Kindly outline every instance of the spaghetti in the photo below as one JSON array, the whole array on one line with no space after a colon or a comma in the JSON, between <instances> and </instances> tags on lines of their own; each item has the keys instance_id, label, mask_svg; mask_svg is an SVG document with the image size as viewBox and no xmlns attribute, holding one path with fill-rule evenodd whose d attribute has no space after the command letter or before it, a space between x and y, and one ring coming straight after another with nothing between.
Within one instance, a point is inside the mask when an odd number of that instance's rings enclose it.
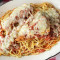
<instances>
[{"instance_id":1,"label":"spaghetti","mask_svg":"<svg viewBox=\"0 0 60 60\"><path fill-rule=\"evenodd\" d=\"M59 18L60 14L59 11L51 4L50 3L34 4L30 3L32 4L26 5L26 4L22 6L9 11L3 16L0 18L1 22L0 23L0 55L4 55L11 56L9 55L19 57L23 56L32 55L38 54L51 49L60 39L60 16Z\"/></svg>"}]
</instances>

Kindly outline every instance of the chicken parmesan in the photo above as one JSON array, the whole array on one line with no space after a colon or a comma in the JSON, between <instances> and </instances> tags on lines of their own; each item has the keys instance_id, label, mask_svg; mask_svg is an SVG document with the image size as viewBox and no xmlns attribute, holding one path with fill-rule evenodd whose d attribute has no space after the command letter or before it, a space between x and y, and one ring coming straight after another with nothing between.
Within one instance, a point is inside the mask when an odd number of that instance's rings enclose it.
<instances>
[{"instance_id":1,"label":"chicken parmesan","mask_svg":"<svg viewBox=\"0 0 60 60\"><path fill-rule=\"evenodd\" d=\"M10 10L4 14L5 15L1 17L0 20L0 55L11 56L19 57L23 56L32 55L38 54L51 49L56 43L57 45L57 43L60 39L60 10L56 9L52 4L48 3L40 3L42 4L38 3L39 4L35 3L37 4L29 3L31 4L24 4L21 6L17 7L12 10Z\"/></svg>"}]
</instances>

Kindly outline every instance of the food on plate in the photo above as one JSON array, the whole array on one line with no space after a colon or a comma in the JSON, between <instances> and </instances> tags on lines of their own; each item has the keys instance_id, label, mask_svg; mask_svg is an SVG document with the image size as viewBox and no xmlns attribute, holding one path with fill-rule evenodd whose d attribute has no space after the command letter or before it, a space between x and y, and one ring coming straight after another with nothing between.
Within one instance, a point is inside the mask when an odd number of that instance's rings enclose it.
<instances>
[{"instance_id":1,"label":"food on plate","mask_svg":"<svg viewBox=\"0 0 60 60\"><path fill-rule=\"evenodd\" d=\"M0 20L0 55L11 56L21 57L22 56L33 55L38 54L51 49L56 43L57 45L57 43L60 39L60 10L56 9L52 4L48 3L44 2L46 3L43 3L39 4L41 3L36 4L38 3L34 4L32 3L28 4L24 4L21 6L17 7L12 10L10 10L4 14L5 15L1 17Z\"/></svg>"}]
</instances>

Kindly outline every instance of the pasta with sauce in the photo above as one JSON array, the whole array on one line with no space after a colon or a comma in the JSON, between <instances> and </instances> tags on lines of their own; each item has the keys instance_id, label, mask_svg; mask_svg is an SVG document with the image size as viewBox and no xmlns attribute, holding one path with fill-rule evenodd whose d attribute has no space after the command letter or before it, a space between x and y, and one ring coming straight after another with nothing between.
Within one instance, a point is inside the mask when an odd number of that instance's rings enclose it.
<instances>
[{"instance_id":1,"label":"pasta with sauce","mask_svg":"<svg viewBox=\"0 0 60 60\"><path fill-rule=\"evenodd\" d=\"M36 4L30 3L32 4L25 4L19 7L12 9L14 10L9 10L9 11L5 13L5 15L0 18L0 55L4 55L11 56L9 55L19 57L23 56L32 55L38 54L51 49L51 47L53 47L56 43L57 45L57 43L60 39L60 12L59 12L60 10L56 9L53 5L49 3Z\"/></svg>"}]
</instances>

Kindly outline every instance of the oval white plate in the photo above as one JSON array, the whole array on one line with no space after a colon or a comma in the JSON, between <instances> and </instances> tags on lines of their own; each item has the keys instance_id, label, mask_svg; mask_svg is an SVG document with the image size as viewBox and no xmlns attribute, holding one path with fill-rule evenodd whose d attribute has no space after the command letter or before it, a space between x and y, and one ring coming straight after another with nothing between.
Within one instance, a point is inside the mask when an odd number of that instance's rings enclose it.
<instances>
[{"instance_id":1,"label":"oval white plate","mask_svg":"<svg viewBox=\"0 0 60 60\"><path fill-rule=\"evenodd\" d=\"M45 51L45 52L38 55L35 55L25 56L21 58L12 57L4 56L0 56L0 60L45 60L50 57L58 53L59 51L60 53L60 42L59 42L53 47L52 48L52 49L48 51ZM56 6L56 7L60 9L60 0L13 0L15 1L11 1L5 4L0 7L0 17L8 10L12 9L25 3L36 3L49 2Z\"/></svg>"}]
</instances>

